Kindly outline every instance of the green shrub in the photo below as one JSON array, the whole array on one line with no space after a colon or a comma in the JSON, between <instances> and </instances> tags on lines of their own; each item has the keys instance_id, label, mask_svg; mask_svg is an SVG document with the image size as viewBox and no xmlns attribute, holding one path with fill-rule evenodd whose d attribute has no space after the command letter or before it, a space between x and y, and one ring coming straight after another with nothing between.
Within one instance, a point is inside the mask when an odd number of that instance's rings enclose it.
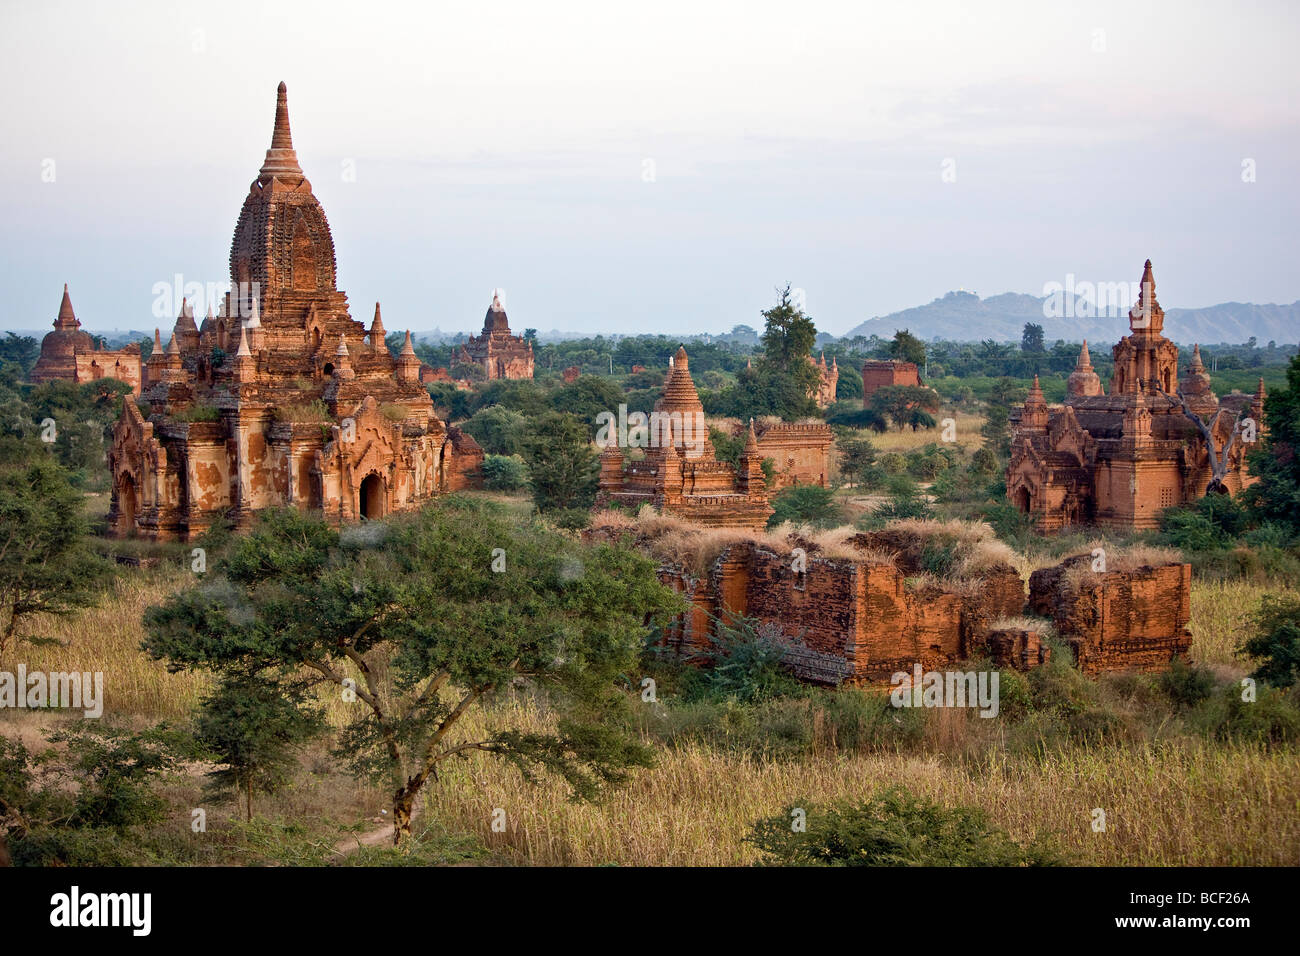
<instances>
[{"instance_id":1,"label":"green shrub","mask_svg":"<svg viewBox=\"0 0 1300 956\"><path fill-rule=\"evenodd\" d=\"M1182 706L1194 707L1212 695L1216 683L1213 673L1206 668L1190 665L1181 658L1176 658L1172 663L1170 669L1162 673L1159 678L1160 687L1172 702Z\"/></svg>"},{"instance_id":2,"label":"green shrub","mask_svg":"<svg viewBox=\"0 0 1300 956\"><path fill-rule=\"evenodd\" d=\"M902 788L892 787L860 803L843 802L827 806L789 807L787 813L755 822L746 840L764 853L767 865L806 866L995 866L1052 865L1064 862L1062 856L1048 845L1036 841L1025 847L991 824L982 810L970 807L949 808L921 798ZM795 825L801 818L805 823L804 830Z\"/></svg>"},{"instance_id":3,"label":"green shrub","mask_svg":"<svg viewBox=\"0 0 1300 956\"><path fill-rule=\"evenodd\" d=\"M707 666L692 672L683 682L683 693L687 700L734 698L745 703L769 699L799 692L802 686L782 665L785 649L781 644L758 629L752 620L728 616L718 622L716 635L710 637L711 647L703 653Z\"/></svg>"},{"instance_id":4,"label":"green shrub","mask_svg":"<svg viewBox=\"0 0 1300 956\"><path fill-rule=\"evenodd\" d=\"M520 457L494 454L486 454L481 469L485 486L487 490L512 492L525 488L528 483L528 472L525 464Z\"/></svg>"},{"instance_id":5,"label":"green shrub","mask_svg":"<svg viewBox=\"0 0 1300 956\"><path fill-rule=\"evenodd\" d=\"M803 484L786 488L777 494L772 502L774 512L767 525L772 528L788 520L796 524L808 524L819 528L832 527L842 522L843 512L839 503L835 501L833 489L811 484Z\"/></svg>"},{"instance_id":6,"label":"green shrub","mask_svg":"<svg viewBox=\"0 0 1300 956\"><path fill-rule=\"evenodd\" d=\"M1241 656L1254 658L1260 663L1252 676L1274 687L1290 687L1300 676L1300 599L1286 596L1265 595L1253 620L1256 633L1242 644L1239 652Z\"/></svg>"}]
</instances>

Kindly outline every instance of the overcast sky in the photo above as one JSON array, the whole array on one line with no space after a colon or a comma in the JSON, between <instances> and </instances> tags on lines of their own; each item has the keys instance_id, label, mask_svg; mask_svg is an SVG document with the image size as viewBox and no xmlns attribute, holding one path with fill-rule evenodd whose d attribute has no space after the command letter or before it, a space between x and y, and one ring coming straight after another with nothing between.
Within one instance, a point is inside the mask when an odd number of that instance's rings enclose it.
<instances>
[{"instance_id":1,"label":"overcast sky","mask_svg":"<svg viewBox=\"0 0 1300 956\"><path fill-rule=\"evenodd\" d=\"M495 286L505 288L512 327L583 331L690 333L759 325L778 284L799 287L819 328L840 335L862 320L928 301L950 290L1041 293L1049 281L1137 282L1149 256L1166 309L1234 301L1291 302L1300 297L1295 265L1300 191L1298 4L1099 3L1083 11L1047 3L588 2L336 3L4 3L0 15L0 294L0 328L41 328L53 321L64 281L86 328L152 328L156 282L226 282L234 219L269 146L277 82L287 82L295 149L333 228L342 287L359 319L380 299L388 329L477 329Z\"/></svg>"}]
</instances>

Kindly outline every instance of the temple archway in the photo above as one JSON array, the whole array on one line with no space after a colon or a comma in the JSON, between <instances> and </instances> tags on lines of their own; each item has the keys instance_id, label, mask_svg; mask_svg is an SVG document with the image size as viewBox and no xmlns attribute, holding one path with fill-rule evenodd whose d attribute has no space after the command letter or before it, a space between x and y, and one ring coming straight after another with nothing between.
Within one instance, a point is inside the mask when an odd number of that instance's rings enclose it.
<instances>
[{"instance_id":1,"label":"temple archway","mask_svg":"<svg viewBox=\"0 0 1300 956\"><path fill-rule=\"evenodd\" d=\"M132 534L135 528L138 505L138 500L135 482L131 475L125 474L119 479L118 494L118 532L124 536Z\"/></svg>"},{"instance_id":2,"label":"temple archway","mask_svg":"<svg viewBox=\"0 0 1300 956\"><path fill-rule=\"evenodd\" d=\"M377 474L371 473L362 481L359 492L359 510L361 518L368 520L383 518L386 503L383 479Z\"/></svg>"},{"instance_id":3,"label":"temple archway","mask_svg":"<svg viewBox=\"0 0 1300 956\"><path fill-rule=\"evenodd\" d=\"M1016 491L1014 495L1014 501L1017 507L1021 512L1026 514L1030 513L1031 507L1031 496L1028 487L1022 485Z\"/></svg>"}]
</instances>

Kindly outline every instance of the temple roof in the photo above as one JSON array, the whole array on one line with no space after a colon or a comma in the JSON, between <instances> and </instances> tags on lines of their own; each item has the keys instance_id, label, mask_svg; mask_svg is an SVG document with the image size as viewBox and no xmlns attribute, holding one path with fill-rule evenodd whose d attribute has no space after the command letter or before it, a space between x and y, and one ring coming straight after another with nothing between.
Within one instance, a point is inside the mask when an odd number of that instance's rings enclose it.
<instances>
[{"instance_id":1,"label":"temple roof","mask_svg":"<svg viewBox=\"0 0 1300 956\"><path fill-rule=\"evenodd\" d=\"M80 323L76 317L70 299L68 286L65 282L60 308L53 324L54 328L62 330L76 329L80 327Z\"/></svg>"},{"instance_id":2,"label":"temple roof","mask_svg":"<svg viewBox=\"0 0 1300 956\"><path fill-rule=\"evenodd\" d=\"M271 144L259 173L259 181L265 184L275 178L290 184L300 182L304 177L293 146L287 104L287 88L285 83L281 82L278 87L275 119Z\"/></svg>"}]
</instances>

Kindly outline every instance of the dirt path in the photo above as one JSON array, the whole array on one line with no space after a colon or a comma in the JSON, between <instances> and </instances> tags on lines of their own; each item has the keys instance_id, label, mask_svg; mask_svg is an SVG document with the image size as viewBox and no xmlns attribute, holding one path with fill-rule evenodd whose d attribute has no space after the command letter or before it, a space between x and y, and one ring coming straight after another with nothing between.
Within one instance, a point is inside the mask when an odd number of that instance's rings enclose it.
<instances>
[{"instance_id":1,"label":"dirt path","mask_svg":"<svg viewBox=\"0 0 1300 956\"><path fill-rule=\"evenodd\" d=\"M352 834L336 843L334 849L336 854L340 856L346 856L359 850L363 847L369 847L381 845L392 845L394 833L392 823L385 823L377 828L363 833ZM412 808L411 821L413 825L420 814L422 801L417 800Z\"/></svg>"}]
</instances>

